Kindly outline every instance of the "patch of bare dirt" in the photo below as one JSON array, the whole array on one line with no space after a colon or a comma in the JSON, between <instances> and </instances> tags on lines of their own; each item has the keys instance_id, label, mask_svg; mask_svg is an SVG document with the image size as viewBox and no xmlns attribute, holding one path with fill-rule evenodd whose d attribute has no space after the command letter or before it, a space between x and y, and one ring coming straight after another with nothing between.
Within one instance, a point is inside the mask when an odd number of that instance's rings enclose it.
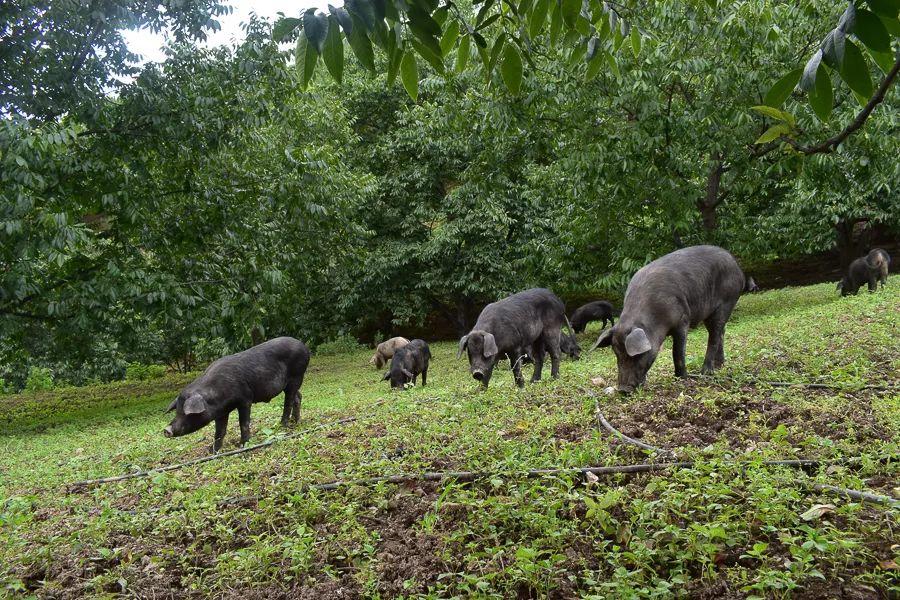
<instances>
[{"instance_id":1,"label":"patch of bare dirt","mask_svg":"<svg viewBox=\"0 0 900 600\"><path fill-rule=\"evenodd\" d=\"M437 497L436 485L430 484L426 486L413 488L410 493L400 493L388 503L387 509L376 518L374 523L380 534L380 541L378 545L376 569L379 575L379 590L386 598L426 592L429 586L435 583L439 574L447 571L447 566L441 558L444 543L438 535L428 533L418 525L426 514L433 511ZM457 510L456 506L451 505L438 511L435 527L439 526L440 521L447 521L464 516L466 512Z\"/></svg>"},{"instance_id":2,"label":"patch of bare dirt","mask_svg":"<svg viewBox=\"0 0 900 600\"><path fill-rule=\"evenodd\" d=\"M892 433L879 422L871 404L872 393L863 391L848 396L842 411L784 403L774 398L772 393L761 393L758 388L747 386L739 399L721 401L712 407L693 400L702 383L689 380L685 382L678 396L659 394L623 405L611 405L603 409L608 420L626 435L639 439L646 437L648 443L670 447L703 446L725 439L731 448L744 449L748 444L762 441L759 431L749 427L751 412L760 415L768 430L772 430L783 424L795 431L804 432L833 440L851 440L861 444L876 439L888 441L893 438ZM803 392L809 397L833 395L834 391L810 389Z\"/></svg>"}]
</instances>

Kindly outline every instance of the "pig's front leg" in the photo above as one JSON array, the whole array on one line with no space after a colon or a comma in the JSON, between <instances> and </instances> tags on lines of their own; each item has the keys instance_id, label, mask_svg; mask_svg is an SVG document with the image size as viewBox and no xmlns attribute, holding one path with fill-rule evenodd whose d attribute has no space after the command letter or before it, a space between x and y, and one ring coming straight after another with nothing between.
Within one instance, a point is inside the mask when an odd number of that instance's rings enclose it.
<instances>
[{"instance_id":1,"label":"pig's front leg","mask_svg":"<svg viewBox=\"0 0 900 600\"><path fill-rule=\"evenodd\" d=\"M243 404L238 407L239 420L241 435L241 446L244 446L250 438L250 408L249 404Z\"/></svg>"},{"instance_id":2,"label":"pig's front leg","mask_svg":"<svg viewBox=\"0 0 900 600\"><path fill-rule=\"evenodd\" d=\"M228 421L228 413L226 413L221 417L217 418L215 421L215 430L213 448L213 453L217 453L221 449L225 435Z\"/></svg>"}]
</instances>

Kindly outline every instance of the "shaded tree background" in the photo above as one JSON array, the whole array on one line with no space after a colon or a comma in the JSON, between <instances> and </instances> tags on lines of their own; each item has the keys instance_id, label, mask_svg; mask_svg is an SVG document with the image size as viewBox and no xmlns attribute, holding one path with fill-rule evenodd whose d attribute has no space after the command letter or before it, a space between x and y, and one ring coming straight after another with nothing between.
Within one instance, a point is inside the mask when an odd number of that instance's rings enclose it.
<instances>
[{"instance_id":1,"label":"shaded tree background","mask_svg":"<svg viewBox=\"0 0 900 600\"><path fill-rule=\"evenodd\" d=\"M238 47L205 49L195 43L226 9L215 2L146 3L120 1L90 11L82 6L25 2L0 8L5 21L0 88L0 377L18 388L33 365L50 367L59 381L120 378L128 362L162 362L183 370L278 334L299 336L314 345L343 336L365 339L402 331L445 337L466 330L484 303L532 285L549 286L569 299L620 295L631 275L649 260L681 246L709 242L726 246L752 269L778 259L835 251L844 265L880 236L895 239L900 229L898 101L896 90L833 152L807 156L787 139L753 143L773 127L773 117L755 111L779 76L799 67L838 21L844 8L825 1L668 2L619 12L639 29L638 36L610 35L599 54L561 28L558 43L531 46L516 93L509 93L509 49L492 53L443 32L442 60L417 61L413 101L408 73L388 84L396 56L378 50L372 56L372 71L351 58L361 40L350 40L338 85L324 68L313 72L273 41L272 24L253 19ZM781 135L823 140L858 115L862 98L837 76L827 120L799 89L780 103L794 121ZM169 27L176 35L165 62L136 71L118 30L135 26ZM493 41L506 30L501 19L479 29ZM883 16L893 53L898 47L894 22ZM872 81L887 76L889 65L869 66Z\"/></svg>"}]
</instances>

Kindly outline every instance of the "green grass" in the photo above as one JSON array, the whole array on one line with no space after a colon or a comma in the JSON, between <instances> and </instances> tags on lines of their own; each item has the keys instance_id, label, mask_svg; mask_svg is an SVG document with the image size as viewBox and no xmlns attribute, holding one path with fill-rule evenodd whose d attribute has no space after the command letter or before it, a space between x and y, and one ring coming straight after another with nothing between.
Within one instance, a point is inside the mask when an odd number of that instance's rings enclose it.
<instances>
[{"instance_id":1,"label":"green grass","mask_svg":"<svg viewBox=\"0 0 900 600\"><path fill-rule=\"evenodd\" d=\"M434 344L428 387L394 394L367 363L370 351L314 357L303 388L302 428L357 414L357 421L281 442L264 449L163 474L67 494L65 483L167 465L207 454L213 427L175 441L162 437L166 407L187 376L0 398L0 590L39 597L175 596L405 597L590 597L594 598L859 596L898 595L898 511L811 492L805 484L811 481L899 496L897 462L879 460L897 454L900 435L900 279L894 277L883 292L841 299L830 284L743 296L726 333L726 367L715 381L675 380L669 350L662 351L643 389L630 397L603 400L604 414L622 431L697 461L694 468L650 475L604 477L594 483L567 476L527 480L514 474L530 468L638 463L651 460L643 451L617 441L595 427L592 399L578 390L594 376L615 381L614 359L604 350L562 364L562 378L516 389L509 369L497 368L489 391L479 393L453 343ZM303 484L397 473L464 469L504 473L475 482L345 488L336 492L303 491ZM761 466L760 460L793 457L862 458L859 464L804 471ZM278 434L282 400L253 406L253 444ZM845 388L829 391L749 385L749 379L835 383ZM688 338L688 368L698 372L705 348L705 330ZM808 521L800 516L816 504L833 504L833 510ZM225 450L238 444L237 418L232 415ZM859 391L864 383L894 386L891 392ZM596 327L582 337L585 346L597 335Z\"/></svg>"}]
</instances>

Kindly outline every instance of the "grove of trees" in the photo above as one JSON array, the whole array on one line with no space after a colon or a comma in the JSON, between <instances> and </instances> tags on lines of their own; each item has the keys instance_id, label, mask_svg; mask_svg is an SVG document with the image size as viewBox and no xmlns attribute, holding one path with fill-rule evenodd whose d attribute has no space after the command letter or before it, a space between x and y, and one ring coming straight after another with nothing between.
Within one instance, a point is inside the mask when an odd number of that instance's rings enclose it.
<instances>
[{"instance_id":1,"label":"grove of trees","mask_svg":"<svg viewBox=\"0 0 900 600\"><path fill-rule=\"evenodd\" d=\"M327 15L311 10L274 23L252 18L241 45L208 49L198 43L228 9L215 0L58 2L5 2L0 11L0 375L7 387L21 388L31 367L49 367L58 379L75 383L120 377L127 362L168 363L184 368L273 335L290 334L316 344L349 336L363 338L439 317L462 331L485 301L537 284L563 293L620 292L634 271L651 258L680 246L709 242L723 245L748 264L835 248L852 257L855 228L876 226L900 234L900 96L896 89L900 0L873 0L839 5L822 0L676 0L664 3L490 0L474 5L430 1L352 0ZM173 39L163 63L135 67L120 30L138 27L169 30Z\"/></svg>"}]
</instances>

